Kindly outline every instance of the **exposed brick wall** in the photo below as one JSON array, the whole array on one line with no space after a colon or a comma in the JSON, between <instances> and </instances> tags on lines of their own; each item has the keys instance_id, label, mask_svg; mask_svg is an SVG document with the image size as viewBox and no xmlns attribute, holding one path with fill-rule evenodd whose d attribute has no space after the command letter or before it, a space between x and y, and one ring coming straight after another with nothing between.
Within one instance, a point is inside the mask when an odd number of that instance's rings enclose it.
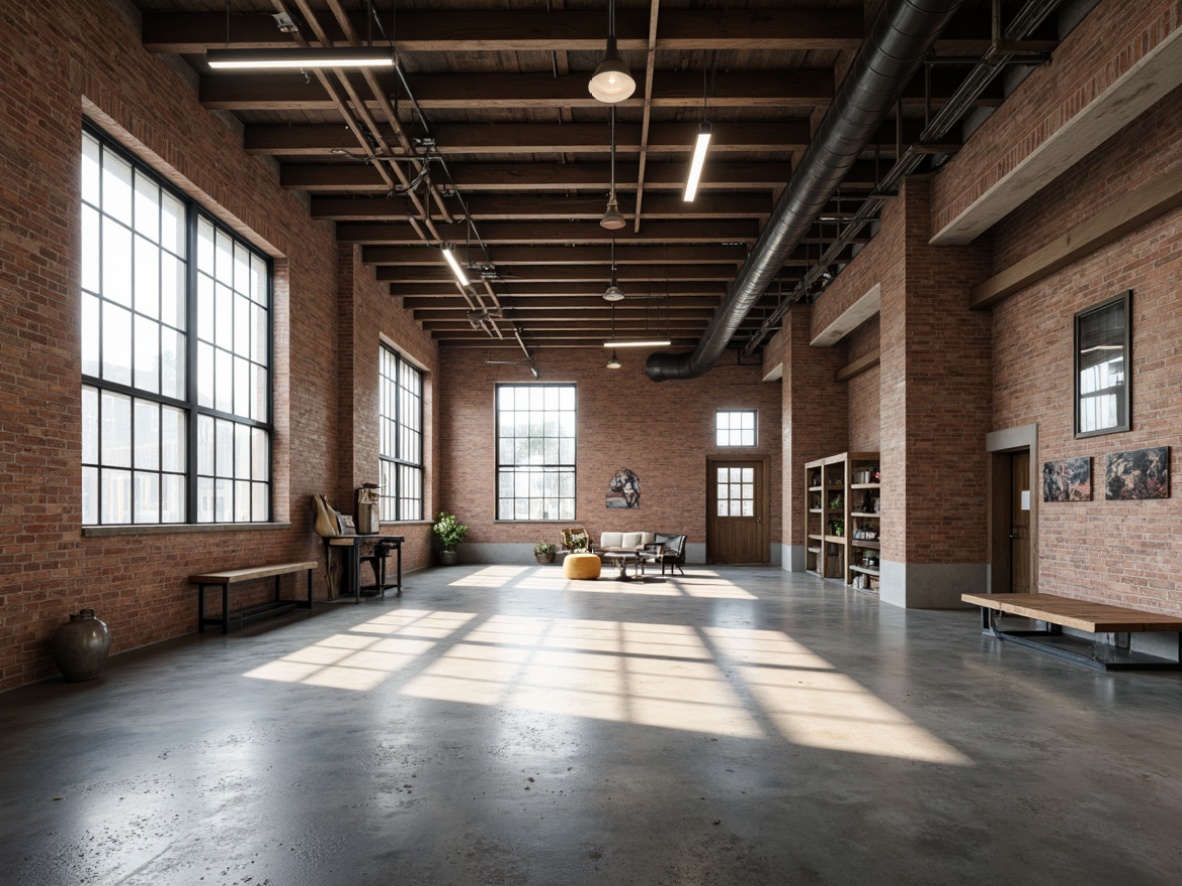
<instances>
[{"instance_id":1,"label":"exposed brick wall","mask_svg":"<svg viewBox=\"0 0 1182 886\"><path fill-rule=\"evenodd\" d=\"M789 310L779 334L784 361L782 392L784 481L789 490L784 499L784 544L801 546L804 542L806 505L803 483L803 468L807 462L848 450L848 403L847 386L834 381L834 373L847 362L847 350L844 344L829 348L814 348L809 343L812 338L811 310L802 306Z\"/></svg>"},{"instance_id":2,"label":"exposed brick wall","mask_svg":"<svg viewBox=\"0 0 1182 886\"><path fill-rule=\"evenodd\" d=\"M424 472L425 476L424 517L432 515L435 469L434 428L438 425L435 389L439 359L438 346L389 292L387 284L377 282L372 268L362 265L360 246L342 245L338 247L341 364L350 368L342 374L341 406L339 413L342 461L336 492L341 510L352 509L354 490L365 482L379 482L380 349L383 340L424 372ZM411 523L384 523L383 532L405 536L403 552L404 569L420 568L430 563L430 520Z\"/></svg>"},{"instance_id":3,"label":"exposed brick wall","mask_svg":"<svg viewBox=\"0 0 1182 886\"><path fill-rule=\"evenodd\" d=\"M1182 88L1178 88L1102 145L1038 195L1025 203L992 231L995 273L1004 270L1125 197L1137 188L1182 165Z\"/></svg>"},{"instance_id":4,"label":"exposed brick wall","mask_svg":"<svg viewBox=\"0 0 1182 886\"><path fill-rule=\"evenodd\" d=\"M774 543L780 536L780 392L777 383L762 383L760 365L738 366L729 351L709 373L694 380L653 383L643 373L643 353L621 352L622 369L607 370L602 350L544 350L538 359L542 382L575 382L578 386L578 431L577 518L594 536L607 529L685 532L691 543L705 543L706 460L709 456L747 458L753 450L714 447L714 418L716 409L756 408L759 412L759 439L754 454L770 458L771 539ZM562 523L495 523L495 459L494 386L498 382L529 383L533 380L524 365L486 365L486 358L509 359L504 350L444 349L441 356L441 441L444 458L440 473L440 507L456 513L470 528L470 542L536 542L542 539L556 540ZM608 510L604 503L609 479L621 466L634 470L642 484L641 508L634 510Z\"/></svg>"},{"instance_id":5,"label":"exposed brick wall","mask_svg":"<svg viewBox=\"0 0 1182 886\"><path fill-rule=\"evenodd\" d=\"M910 563L968 564L985 562L985 512L987 468L984 437L992 428L991 355L991 326L987 315L967 309L970 288L990 273L990 252L982 246L938 247L929 246L929 181L922 179L907 180L900 200L906 234L905 257L905 291L888 299L884 287L881 386L899 391L905 405L904 450L906 543L901 560ZM887 319L900 311L906 335L885 335ZM888 536L895 523L884 520L884 556L892 560L899 551ZM889 348L894 354L888 371L885 351ZM892 462L883 469L892 473L900 463ZM898 353L903 355L901 375Z\"/></svg>"},{"instance_id":6,"label":"exposed brick wall","mask_svg":"<svg viewBox=\"0 0 1182 886\"><path fill-rule=\"evenodd\" d=\"M196 591L184 581L189 573L294 559L319 559L323 550L311 527L310 496L338 483L337 250L330 226L312 221L302 201L280 189L271 171L242 152L239 135L199 105L188 82L160 59L142 51L133 25L106 3L7 4L4 13L5 46L0 55L0 309L0 351L0 514L10 532L0 552L0 690L53 674L47 639L70 612L89 606L111 625L115 653L195 630ZM275 259L274 353L274 527L258 528L82 534L80 489L79 224L81 130L83 111ZM421 331L392 311L379 326L431 366ZM411 565L425 560L425 536L408 553ZM317 575L317 594L324 594L322 570ZM373 303L368 284L359 288Z\"/></svg>"},{"instance_id":7,"label":"exposed brick wall","mask_svg":"<svg viewBox=\"0 0 1182 886\"><path fill-rule=\"evenodd\" d=\"M1149 0L1133 3L1122 0L1104 0L1056 49L1052 63L1041 67L1019 86L1014 95L990 117L936 181L933 196L932 231L940 231L1001 180L1065 124L1086 109L1092 101L1177 28L1182 26L1182 4L1175 0ZM1061 231L1059 227L1032 231L1027 249L1035 250Z\"/></svg>"},{"instance_id":8,"label":"exposed brick wall","mask_svg":"<svg viewBox=\"0 0 1182 886\"><path fill-rule=\"evenodd\" d=\"M874 367L848 380L849 424L849 450L854 451L878 451L880 439L880 373L878 367ZM879 347L879 319L877 315L865 322L849 336L848 359L851 363Z\"/></svg>"},{"instance_id":9,"label":"exposed brick wall","mask_svg":"<svg viewBox=\"0 0 1182 886\"><path fill-rule=\"evenodd\" d=\"M1039 513L1039 591L1136 607L1182 616L1182 598L1176 570L1182 554L1178 531L1179 430L1182 426L1179 368L1182 364L1182 301L1178 294L1182 271L1182 212L1174 211L1005 301L994 309L995 391L994 425L1001 429L1038 421L1039 441L1038 462L1085 456L1092 458L1093 501L1084 503L1041 503ZM1074 313L1129 289L1133 290L1132 431L1082 439L1074 439L1072 359ZM1108 453L1162 445L1172 446L1172 499L1124 502L1104 500L1104 470Z\"/></svg>"}]
</instances>

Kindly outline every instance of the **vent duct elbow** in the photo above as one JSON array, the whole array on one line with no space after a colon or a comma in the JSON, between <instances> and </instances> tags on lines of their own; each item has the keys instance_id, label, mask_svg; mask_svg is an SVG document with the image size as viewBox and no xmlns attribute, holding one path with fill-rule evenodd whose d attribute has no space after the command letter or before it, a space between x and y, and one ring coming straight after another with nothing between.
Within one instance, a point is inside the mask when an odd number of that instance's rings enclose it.
<instances>
[{"instance_id":1,"label":"vent duct elbow","mask_svg":"<svg viewBox=\"0 0 1182 886\"><path fill-rule=\"evenodd\" d=\"M695 350L684 354L653 353L646 362L646 374L654 381L694 378L705 373L714 365L738 330L740 324L774 280L788 255L796 248L894 106L936 40L965 0L890 0L881 11L808 148L763 231Z\"/></svg>"}]
</instances>

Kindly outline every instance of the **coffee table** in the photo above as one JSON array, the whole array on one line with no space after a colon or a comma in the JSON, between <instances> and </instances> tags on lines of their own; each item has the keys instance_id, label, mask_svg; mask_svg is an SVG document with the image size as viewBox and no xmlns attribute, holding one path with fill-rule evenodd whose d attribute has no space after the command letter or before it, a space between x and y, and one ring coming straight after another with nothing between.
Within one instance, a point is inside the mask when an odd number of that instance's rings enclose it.
<instances>
[{"instance_id":1,"label":"coffee table","mask_svg":"<svg viewBox=\"0 0 1182 886\"><path fill-rule=\"evenodd\" d=\"M631 549L625 550L618 550L606 549L598 552L601 558L611 563L619 570L615 581L631 581L642 576L644 564L637 551ZM635 576L628 576L627 567L630 562L635 565Z\"/></svg>"}]
</instances>

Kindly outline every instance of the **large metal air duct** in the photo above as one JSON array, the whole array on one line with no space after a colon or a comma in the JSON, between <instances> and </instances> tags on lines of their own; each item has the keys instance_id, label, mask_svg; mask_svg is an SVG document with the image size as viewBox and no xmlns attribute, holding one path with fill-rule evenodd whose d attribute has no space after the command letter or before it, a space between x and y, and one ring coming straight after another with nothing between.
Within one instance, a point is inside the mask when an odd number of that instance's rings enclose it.
<instances>
[{"instance_id":1,"label":"large metal air duct","mask_svg":"<svg viewBox=\"0 0 1182 886\"><path fill-rule=\"evenodd\" d=\"M757 302L844 179L848 171L894 106L937 38L965 0L889 0L878 17L810 145L777 204L765 228L695 350L684 354L651 354L646 363L646 374L654 381L691 378L702 375L711 368L731 340L745 316Z\"/></svg>"}]
</instances>

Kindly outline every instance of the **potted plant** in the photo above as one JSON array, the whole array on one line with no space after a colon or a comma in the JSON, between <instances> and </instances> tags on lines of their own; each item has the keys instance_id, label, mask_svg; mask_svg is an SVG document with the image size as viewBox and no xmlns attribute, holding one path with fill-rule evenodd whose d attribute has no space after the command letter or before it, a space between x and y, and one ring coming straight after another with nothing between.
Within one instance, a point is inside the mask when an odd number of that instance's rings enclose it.
<instances>
[{"instance_id":1,"label":"potted plant","mask_svg":"<svg viewBox=\"0 0 1182 886\"><path fill-rule=\"evenodd\" d=\"M468 527L458 521L454 515L445 511L441 511L432 527L432 532L436 538L440 551L440 560L443 565L454 565L457 561L457 546L464 541L468 532Z\"/></svg>"},{"instance_id":2,"label":"potted plant","mask_svg":"<svg viewBox=\"0 0 1182 886\"><path fill-rule=\"evenodd\" d=\"M542 541L534 546L534 552L537 562L545 564L551 563L554 559L557 547L553 544L545 541Z\"/></svg>"}]
</instances>

